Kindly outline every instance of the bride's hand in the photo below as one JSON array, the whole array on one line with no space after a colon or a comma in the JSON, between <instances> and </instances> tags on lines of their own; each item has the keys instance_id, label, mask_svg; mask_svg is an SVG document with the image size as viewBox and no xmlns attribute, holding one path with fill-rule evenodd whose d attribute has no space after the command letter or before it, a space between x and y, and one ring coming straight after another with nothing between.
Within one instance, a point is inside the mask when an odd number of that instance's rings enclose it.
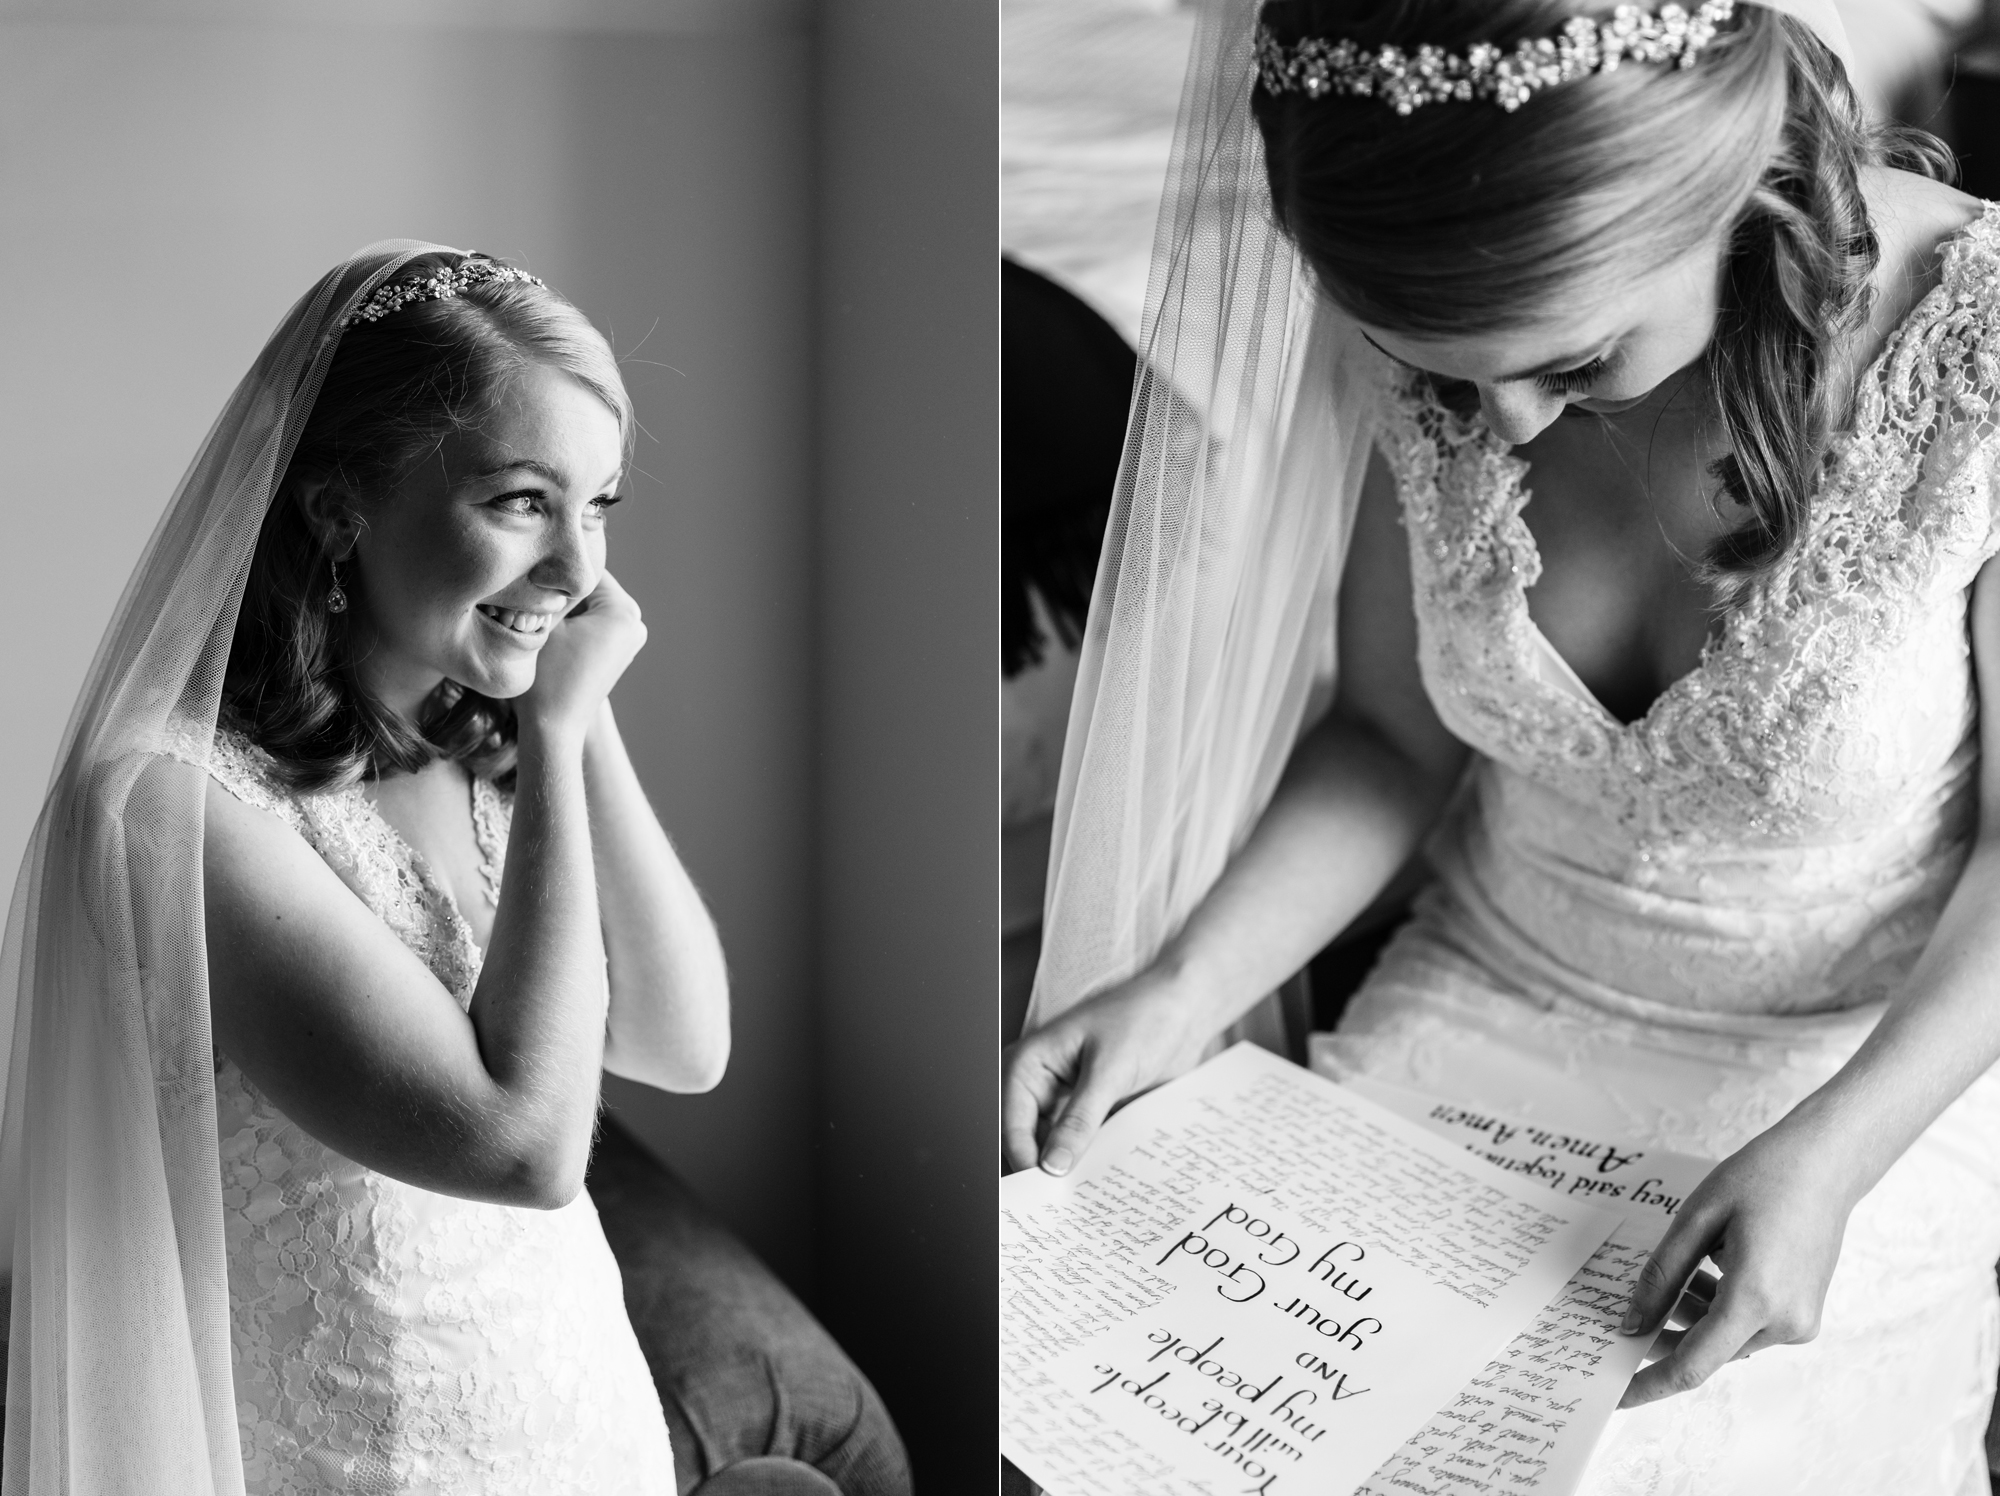
<instances>
[{"instance_id":1,"label":"bride's hand","mask_svg":"<svg viewBox=\"0 0 2000 1496\"><path fill-rule=\"evenodd\" d=\"M1121 1102L1193 1067L1212 1033L1203 1031L1189 1004L1167 977L1151 970L1089 999L1008 1047L1003 1056L1003 1152L1009 1172L1040 1165L1052 1174L1066 1173L1088 1146L1111 1109ZM1037 1138L1044 1123L1047 1133L1038 1150Z\"/></svg>"},{"instance_id":2,"label":"bride's hand","mask_svg":"<svg viewBox=\"0 0 2000 1496\"><path fill-rule=\"evenodd\" d=\"M1801 1343L1814 1339L1847 1221L1862 1188L1835 1148L1788 1120L1765 1132L1715 1168L1690 1196L1643 1270L1621 1332L1650 1335L1663 1321L1683 1324L1660 1337L1669 1353L1641 1370L1628 1386L1620 1407L1631 1408L1698 1387L1723 1365L1769 1346ZM1695 1272L1705 1256L1715 1263L1720 1275Z\"/></svg>"},{"instance_id":3,"label":"bride's hand","mask_svg":"<svg viewBox=\"0 0 2000 1496\"><path fill-rule=\"evenodd\" d=\"M601 574L597 587L555 625L537 660L535 681L516 702L517 719L524 731L567 732L580 742L601 704L648 637L638 605L608 571Z\"/></svg>"}]
</instances>

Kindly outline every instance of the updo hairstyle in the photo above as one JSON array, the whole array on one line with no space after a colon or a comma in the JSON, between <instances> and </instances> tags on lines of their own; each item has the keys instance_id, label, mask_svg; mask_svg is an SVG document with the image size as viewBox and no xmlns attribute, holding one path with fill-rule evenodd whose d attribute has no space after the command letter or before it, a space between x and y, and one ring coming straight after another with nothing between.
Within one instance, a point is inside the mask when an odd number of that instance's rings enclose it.
<instances>
[{"instance_id":1,"label":"updo hairstyle","mask_svg":"<svg viewBox=\"0 0 2000 1496\"><path fill-rule=\"evenodd\" d=\"M1704 363L1730 453L1712 465L1721 493L1747 512L1706 557L1708 573L1726 597L1782 556L1802 526L1832 438L1846 420L1843 342L1866 320L1878 247L1859 186L1859 169L1877 162L1944 178L1952 169L1950 154L1936 139L1908 129L1870 127L1837 59L1805 24L1756 4L1744 3L1688 69L1636 63L1541 90L1511 114L1488 102L1425 103L1403 118L1376 98L1254 93L1274 212L1332 299L1365 323L1416 337L1504 332L1577 307L1671 264L1727 230L1720 314ZM1573 15L1608 15L1611 7L1552 0L1269 0L1262 21L1286 45L1308 36L1464 52L1470 44L1554 36Z\"/></svg>"},{"instance_id":2,"label":"updo hairstyle","mask_svg":"<svg viewBox=\"0 0 2000 1496\"><path fill-rule=\"evenodd\" d=\"M354 673L353 611L328 611L335 551L309 520L300 493L311 480L325 479L335 499L357 508L388 493L451 434L479 428L519 374L537 366L560 370L602 400L617 416L628 452L635 423L614 354L590 321L562 296L533 282L493 280L477 284L449 298L421 301L345 331L260 531L225 673L223 714L276 760L280 773L294 788L313 790L420 768L441 756L488 777L511 771L516 731L512 706L445 681L426 703L416 723L406 722L365 694ZM431 251L398 270L392 283L415 282L478 257ZM340 584L359 600L365 598L366 578L347 565Z\"/></svg>"}]
</instances>

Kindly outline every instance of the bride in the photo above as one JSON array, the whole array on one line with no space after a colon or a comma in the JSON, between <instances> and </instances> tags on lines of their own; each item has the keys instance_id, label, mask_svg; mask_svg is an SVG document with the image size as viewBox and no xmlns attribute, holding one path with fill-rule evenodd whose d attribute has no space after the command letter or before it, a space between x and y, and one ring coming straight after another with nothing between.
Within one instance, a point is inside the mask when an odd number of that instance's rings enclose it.
<instances>
[{"instance_id":1,"label":"bride","mask_svg":"<svg viewBox=\"0 0 2000 1496\"><path fill-rule=\"evenodd\" d=\"M17 1221L5 1481L7 1492L671 1492L675 1473L658 1395L624 1310L619 1273L583 1186L602 1067L674 1091L712 1087L729 1052L726 980L714 927L643 795L606 696L646 638L638 608L606 569L606 520L628 462L632 414L612 352L579 311L523 271L437 246L387 245L337 266L292 310L224 411L141 562L80 700L10 923L4 983L17 1008L5 1132L6 1197Z\"/></svg>"},{"instance_id":2,"label":"bride","mask_svg":"<svg viewBox=\"0 0 2000 1496\"><path fill-rule=\"evenodd\" d=\"M1370 904L1421 846L1433 879L1314 1063L1529 1119L1718 1158L1641 1278L1625 1329L1677 1326L1632 1384L1584 1484L1590 1492L1985 1492L1984 1432L2000 1348L2000 1083L1986 1073L2000 1053L2000 715L2000 596L1993 404L2000 396L2000 214L1946 187L1941 146L1865 126L1844 74L1830 6L1719 1L1652 12L1551 0L1274 0L1218 6L1199 37L1176 149L1181 188L1162 219L1144 382L1098 589L1066 758L1043 964L1028 1035L1007 1054L1003 1121L1009 1166L1067 1170L1112 1106L1186 1068Z\"/></svg>"}]
</instances>

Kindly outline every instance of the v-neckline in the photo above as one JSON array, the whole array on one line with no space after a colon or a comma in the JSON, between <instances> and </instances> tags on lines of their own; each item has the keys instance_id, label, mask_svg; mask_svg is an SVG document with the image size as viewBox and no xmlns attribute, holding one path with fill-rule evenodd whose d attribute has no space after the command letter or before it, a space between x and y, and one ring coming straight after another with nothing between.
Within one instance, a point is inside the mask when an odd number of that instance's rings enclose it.
<instances>
[{"instance_id":1,"label":"v-neckline","mask_svg":"<svg viewBox=\"0 0 2000 1496\"><path fill-rule=\"evenodd\" d=\"M459 904L449 884L419 851L381 811L377 803L358 783L352 790L398 855L406 859L425 891L440 900L454 934L473 955L475 968L483 961L485 950ZM479 783L477 776L467 772L468 809L472 819L474 842L479 852L483 870L492 859L480 830Z\"/></svg>"},{"instance_id":2,"label":"v-neckline","mask_svg":"<svg viewBox=\"0 0 2000 1496\"><path fill-rule=\"evenodd\" d=\"M1530 573L1538 580L1542 570L1542 553L1524 514L1531 497L1532 461L1494 439L1510 463L1510 487L1503 523L1516 525L1527 564L1512 572L1512 599L1536 650L1556 669L1560 684L1618 733L1639 733L1648 726L1670 698L1698 689L1695 684L1707 673L1743 610L1732 608L1705 641L1696 664L1661 687L1640 715L1626 722L1609 709L1549 639L1534 618L1526 597L1531 584L1521 579ZM1853 407L1859 412L1865 392L1880 384L1887 366L1921 320L1933 315L1933 304L1952 293L1951 265L1942 262L1937 282L1902 316L1854 385ZM1939 259L2000 218L2000 202L1986 202L1977 216L1938 242L1934 252ZM1879 425L1879 409L1831 440L1823 472L1834 472L1848 449ZM1816 502L1825 489L1824 477L1813 493L1815 505L1794 544L1802 543L1821 515ZM1750 596L1762 590L1762 577L1752 584Z\"/></svg>"},{"instance_id":3,"label":"v-neckline","mask_svg":"<svg viewBox=\"0 0 2000 1496\"><path fill-rule=\"evenodd\" d=\"M1529 481L1533 465L1507 448L1507 453L1513 463L1511 501L1517 493L1520 500L1507 505L1504 522L1516 527L1526 563L1513 572L1511 600L1537 654L1553 669L1557 678L1551 684L1569 693L1616 732L1637 732L1646 727L1670 697L1695 688L1691 684L1709 669L1720 645L1727 637L1741 609L1732 609L1709 634L1694 665L1665 684L1648 702L1644 711L1628 721L1618 717L1587 684L1572 664L1553 644L1534 617L1527 595L1532 583L1521 579L1528 574L1539 580L1543 565L1538 543L1524 515L1533 496ZM1752 585L1753 592L1762 586L1761 579ZM1849 438L1845 435L1835 443L1836 448Z\"/></svg>"}]
</instances>

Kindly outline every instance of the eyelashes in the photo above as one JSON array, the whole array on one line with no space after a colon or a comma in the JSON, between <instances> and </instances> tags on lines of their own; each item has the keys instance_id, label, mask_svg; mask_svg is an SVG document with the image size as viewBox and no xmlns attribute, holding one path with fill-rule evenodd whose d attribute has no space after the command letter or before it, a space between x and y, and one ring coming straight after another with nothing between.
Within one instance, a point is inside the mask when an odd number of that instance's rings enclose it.
<instances>
[{"instance_id":1,"label":"eyelashes","mask_svg":"<svg viewBox=\"0 0 2000 1496\"><path fill-rule=\"evenodd\" d=\"M1574 393L1587 388L1603 374L1609 362L1608 356L1600 355L1587 363L1572 369L1538 376L1537 382L1540 387L1553 393Z\"/></svg>"},{"instance_id":2,"label":"eyelashes","mask_svg":"<svg viewBox=\"0 0 2000 1496\"><path fill-rule=\"evenodd\" d=\"M546 498L542 491L530 489L501 494L488 501L490 505L504 513L520 516L530 514L535 506ZM586 501L587 506L601 516L623 500L623 494L598 495Z\"/></svg>"}]
</instances>

